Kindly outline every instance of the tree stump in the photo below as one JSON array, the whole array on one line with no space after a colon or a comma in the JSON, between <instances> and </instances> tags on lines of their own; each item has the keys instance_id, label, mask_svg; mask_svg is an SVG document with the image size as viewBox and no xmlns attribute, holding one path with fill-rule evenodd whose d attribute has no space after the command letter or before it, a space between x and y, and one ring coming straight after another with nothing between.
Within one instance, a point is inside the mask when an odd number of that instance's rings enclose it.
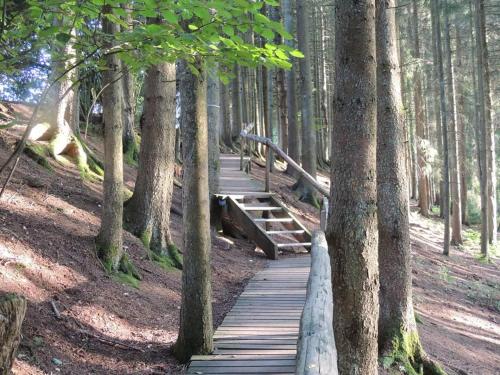
<instances>
[{"instance_id":1,"label":"tree stump","mask_svg":"<svg viewBox=\"0 0 500 375\"><path fill-rule=\"evenodd\" d=\"M22 323L24 319L27 307L27 302L25 298L12 293L0 293L0 341L1 345L0 356L0 375L5 375L9 374L15 358L20 341Z\"/></svg>"}]
</instances>

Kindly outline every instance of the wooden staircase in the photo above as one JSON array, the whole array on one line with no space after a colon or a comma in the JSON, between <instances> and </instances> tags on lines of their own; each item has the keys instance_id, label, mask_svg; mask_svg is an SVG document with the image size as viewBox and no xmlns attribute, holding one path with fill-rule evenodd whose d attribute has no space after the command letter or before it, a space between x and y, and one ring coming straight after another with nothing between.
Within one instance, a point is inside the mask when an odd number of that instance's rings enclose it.
<instances>
[{"instance_id":1,"label":"wooden staircase","mask_svg":"<svg viewBox=\"0 0 500 375\"><path fill-rule=\"evenodd\" d=\"M227 212L230 218L234 219L247 237L263 250L269 259L277 259L280 251L301 248L310 249L311 243L311 234L308 230L275 196L270 193L252 193L254 194L236 195L226 195Z\"/></svg>"}]
</instances>

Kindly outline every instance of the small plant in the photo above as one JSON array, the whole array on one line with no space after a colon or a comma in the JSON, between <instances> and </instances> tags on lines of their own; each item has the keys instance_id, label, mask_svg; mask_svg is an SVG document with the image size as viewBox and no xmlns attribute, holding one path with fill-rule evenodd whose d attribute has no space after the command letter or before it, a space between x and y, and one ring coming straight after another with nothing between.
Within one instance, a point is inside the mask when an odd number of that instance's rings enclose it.
<instances>
[{"instance_id":1,"label":"small plant","mask_svg":"<svg viewBox=\"0 0 500 375\"><path fill-rule=\"evenodd\" d=\"M452 283L454 279L455 278L451 275L450 274L449 269L445 266L441 266L440 269L439 273L440 279L448 283Z\"/></svg>"}]
</instances>

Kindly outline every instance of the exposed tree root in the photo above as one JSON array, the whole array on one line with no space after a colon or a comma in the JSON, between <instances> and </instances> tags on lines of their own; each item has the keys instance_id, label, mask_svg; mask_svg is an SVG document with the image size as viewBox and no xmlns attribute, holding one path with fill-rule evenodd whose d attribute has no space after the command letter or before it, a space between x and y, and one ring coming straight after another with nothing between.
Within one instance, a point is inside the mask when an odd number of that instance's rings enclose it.
<instances>
[{"instance_id":1,"label":"exposed tree root","mask_svg":"<svg viewBox=\"0 0 500 375\"><path fill-rule=\"evenodd\" d=\"M313 206L318 209L320 209L320 204L316 195L313 188L308 184L309 183L300 177L299 180L292 186L292 190L298 193L300 201L311 204Z\"/></svg>"},{"instance_id":2,"label":"exposed tree root","mask_svg":"<svg viewBox=\"0 0 500 375\"><path fill-rule=\"evenodd\" d=\"M446 373L441 367L441 366L429 358L421 345L418 333L414 332L410 333L404 332L399 332L397 336L393 339L392 348L387 354L382 356L381 361L384 368L388 369L395 366L399 367L402 366L407 374L412 375L446 375Z\"/></svg>"}]
</instances>

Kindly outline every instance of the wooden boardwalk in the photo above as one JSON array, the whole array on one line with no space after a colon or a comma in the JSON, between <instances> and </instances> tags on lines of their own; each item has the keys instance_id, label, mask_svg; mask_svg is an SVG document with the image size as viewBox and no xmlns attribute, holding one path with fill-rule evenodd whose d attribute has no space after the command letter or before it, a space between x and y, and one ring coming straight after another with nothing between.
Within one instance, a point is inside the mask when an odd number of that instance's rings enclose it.
<instances>
[{"instance_id":1,"label":"wooden boardwalk","mask_svg":"<svg viewBox=\"0 0 500 375\"><path fill-rule=\"evenodd\" d=\"M254 375L265 374L295 374L296 350L300 321L306 295L306 287L310 265L310 255L298 257L282 259L270 262L267 268L259 272L252 278L232 309L225 318L222 324L216 331L214 337L214 354L205 356L193 356L192 361L187 374L250 374Z\"/></svg>"},{"instance_id":2,"label":"wooden boardwalk","mask_svg":"<svg viewBox=\"0 0 500 375\"><path fill-rule=\"evenodd\" d=\"M233 154L220 154L220 166L219 189L220 195L244 195L253 194L261 192L264 192L264 185L259 181L253 178L243 171L240 170L240 156Z\"/></svg>"},{"instance_id":3,"label":"wooden boardwalk","mask_svg":"<svg viewBox=\"0 0 500 375\"><path fill-rule=\"evenodd\" d=\"M295 374L297 343L301 314L305 303L307 282L310 266L310 255L291 257L269 262L268 267L259 272L251 279L243 292L214 335L214 352L210 355L193 357L187 374L244 374L248 375L271 374ZM303 232L304 230L273 231L268 221L277 219L260 219L251 215L252 210L261 211L282 209L278 207L268 207L269 193L265 193L263 184L240 170L240 160L238 155L220 155L221 166L219 194L234 200L235 204L246 212L249 220L262 227L267 226L268 232L273 234ZM274 216L279 214L273 211Z\"/></svg>"}]
</instances>

